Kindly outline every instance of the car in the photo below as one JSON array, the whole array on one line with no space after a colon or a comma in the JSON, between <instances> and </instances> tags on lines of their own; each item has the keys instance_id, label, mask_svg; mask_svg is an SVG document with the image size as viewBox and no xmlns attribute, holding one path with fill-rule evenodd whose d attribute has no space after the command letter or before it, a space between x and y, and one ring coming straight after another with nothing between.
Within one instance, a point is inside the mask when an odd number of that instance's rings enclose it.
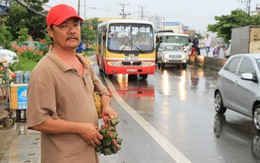
<instances>
[{"instance_id":1,"label":"car","mask_svg":"<svg viewBox=\"0 0 260 163\"><path fill-rule=\"evenodd\" d=\"M260 53L252 54L253 53L247 54L238 54L230 56L227 60L223 67L219 70L218 75L218 79L214 93L214 107L217 114L224 114L228 108L229 109L252 118L254 126L256 131L260 133L260 72Z\"/></svg>"},{"instance_id":2,"label":"car","mask_svg":"<svg viewBox=\"0 0 260 163\"><path fill-rule=\"evenodd\" d=\"M7 49L2 49L4 48L0 47L0 62L7 62L7 64L11 63L12 64L16 62L20 62L19 61L18 57L16 53L12 51Z\"/></svg>"},{"instance_id":3,"label":"car","mask_svg":"<svg viewBox=\"0 0 260 163\"><path fill-rule=\"evenodd\" d=\"M157 54L157 64L162 66L163 68L167 65L173 65L182 66L183 69L186 69L187 64L188 56L187 52L185 52L181 45L176 43L161 43L159 46Z\"/></svg>"}]
</instances>

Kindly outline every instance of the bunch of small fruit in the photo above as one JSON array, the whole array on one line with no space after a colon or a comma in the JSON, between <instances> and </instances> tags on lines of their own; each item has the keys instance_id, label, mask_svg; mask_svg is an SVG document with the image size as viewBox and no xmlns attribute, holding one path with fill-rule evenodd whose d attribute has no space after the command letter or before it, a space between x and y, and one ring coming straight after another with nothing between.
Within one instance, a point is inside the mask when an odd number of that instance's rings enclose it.
<instances>
[{"instance_id":1,"label":"bunch of small fruit","mask_svg":"<svg viewBox=\"0 0 260 163\"><path fill-rule=\"evenodd\" d=\"M106 155L116 154L121 148L122 140L121 138L118 138L118 134L116 130L116 126L119 122L118 117L112 117L109 122L102 125L99 131L103 138L100 145L98 147L97 145L96 151L99 153Z\"/></svg>"}]
</instances>

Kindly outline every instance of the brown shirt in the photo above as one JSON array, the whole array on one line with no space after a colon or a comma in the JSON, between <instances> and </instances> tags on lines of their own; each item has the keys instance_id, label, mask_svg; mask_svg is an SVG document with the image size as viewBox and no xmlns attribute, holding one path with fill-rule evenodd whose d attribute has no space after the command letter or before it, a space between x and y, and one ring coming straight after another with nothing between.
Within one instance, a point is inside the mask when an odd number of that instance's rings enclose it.
<instances>
[{"instance_id":1,"label":"brown shirt","mask_svg":"<svg viewBox=\"0 0 260 163\"><path fill-rule=\"evenodd\" d=\"M55 119L61 119L73 122L79 122L92 123L98 125L98 120L94 102L93 99L93 93L95 88L100 94L110 95L106 88L95 74L92 67L89 63L85 63L82 58L78 57L81 61L84 67L84 73L82 78L74 68L70 68L66 64L53 54L50 52L43 57L32 72L30 78L28 85L27 96L28 100L27 119L28 128L38 125L44 122L47 118L51 116ZM90 146L77 134L49 134L41 132L41 157L42 163L91 163L98 162L98 158L94 147Z\"/></svg>"}]
</instances>

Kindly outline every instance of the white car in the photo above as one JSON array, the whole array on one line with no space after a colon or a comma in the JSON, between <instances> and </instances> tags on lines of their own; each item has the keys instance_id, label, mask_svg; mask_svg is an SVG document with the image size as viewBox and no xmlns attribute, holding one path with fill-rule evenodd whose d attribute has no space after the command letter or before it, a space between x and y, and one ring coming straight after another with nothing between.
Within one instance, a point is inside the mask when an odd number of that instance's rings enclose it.
<instances>
[{"instance_id":1,"label":"white car","mask_svg":"<svg viewBox=\"0 0 260 163\"><path fill-rule=\"evenodd\" d=\"M181 45L174 43L161 43L158 49L157 56L157 63L163 67L164 67L167 65L173 65L182 66L183 69L186 69L188 57L187 53L184 50Z\"/></svg>"},{"instance_id":2,"label":"white car","mask_svg":"<svg viewBox=\"0 0 260 163\"><path fill-rule=\"evenodd\" d=\"M0 48L0 62L7 62L7 64L11 63L12 64L16 62L20 62L19 61L17 54L15 52L5 49L4 50L1 46Z\"/></svg>"}]
</instances>

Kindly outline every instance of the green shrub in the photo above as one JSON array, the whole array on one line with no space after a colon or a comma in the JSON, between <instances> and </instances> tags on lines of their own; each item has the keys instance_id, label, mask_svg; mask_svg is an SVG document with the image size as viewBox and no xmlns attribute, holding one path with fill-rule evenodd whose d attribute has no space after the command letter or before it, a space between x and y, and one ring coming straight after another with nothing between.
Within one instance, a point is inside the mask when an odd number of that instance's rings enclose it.
<instances>
[{"instance_id":1,"label":"green shrub","mask_svg":"<svg viewBox=\"0 0 260 163\"><path fill-rule=\"evenodd\" d=\"M18 70L27 71L32 71L32 70L40 60L43 56L36 52L28 50L23 51L19 56L18 54L19 62L17 62L13 64L9 64L9 67L13 72Z\"/></svg>"},{"instance_id":2,"label":"green shrub","mask_svg":"<svg viewBox=\"0 0 260 163\"><path fill-rule=\"evenodd\" d=\"M9 64L9 67L13 72L18 70L27 71L32 71L32 69L37 65L35 64L39 63L31 60L29 60L25 58L19 58L19 62L15 62L14 64Z\"/></svg>"}]
</instances>

